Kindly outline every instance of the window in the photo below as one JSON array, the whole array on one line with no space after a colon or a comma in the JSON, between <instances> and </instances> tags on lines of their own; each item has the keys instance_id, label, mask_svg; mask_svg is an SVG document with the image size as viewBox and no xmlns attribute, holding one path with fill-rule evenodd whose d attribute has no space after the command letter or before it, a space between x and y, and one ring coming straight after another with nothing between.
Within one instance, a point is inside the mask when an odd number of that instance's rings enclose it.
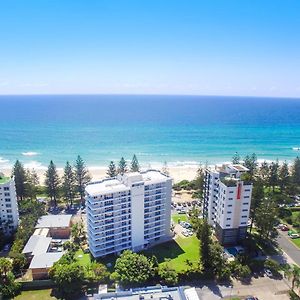
<instances>
[{"instance_id":1,"label":"window","mask_svg":"<svg viewBox=\"0 0 300 300\"><path fill-rule=\"evenodd\" d=\"M250 197L248 196L244 196L245 199Z\"/></svg>"},{"instance_id":2,"label":"window","mask_svg":"<svg viewBox=\"0 0 300 300\"><path fill-rule=\"evenodd\" d=\"M228 207L232 207L231 203L230 205L229 203Z\"/></svg>"},{"instance_id":3,"label":"window","mask_svg":"<svg viewBox=\"0 0 300 300\"><path fill-rule=\"evenodd\" d=\"M233 212L229 211L226 213L230 214Z\"/></svg>"},{"instance_id":4,"label":"window","mask_svg":"<svg viewBox=\"0 0 300 300\"><path fill-rule=\"evenodd\" d=\"M247 202L243 203L243 205L250 205L248 204L250 203Z\"/></svg>"},{"instance_id":5,"label":"window","mask_svg":"<svg viewBox=\"0 0 300 300\"><path fill-rule=\"evenodd\" d=\"M248 209L244 209L241 211L246 212L248 211Z\"/></svg>"},{"instance_id":6,"label":"window","mask_svg":"<svg viewBox=\"0 0 300 300\"><path fill-rule=\"evenodd\" d=\"M6 204L7 209L8 208L11 208L11 204Z\"/></svg>"},{"instance_id":7,"label":"window","mask_svg":"<svg viewBox=\"0 0 300 300\"><path fill-rule=\"evenodd\" d=\"M4 191L9 191L9 187L4 187Z\"/></svg>"},{"instance_id":8,"label":"window","mask_svg":"<svg viewBox=\"0 0 300 300\"><path fill-rule=\"evenodd\" d=\"M5 198L5 202L10 202L11 201L10 198Z\"/></svg>"},{"instance_id":9,"label":"window","mask_svg":"<svg viewBox=\"0 0 300 300\"><path fill-rule=\"evenodd\" d=\"M242 218L246 218L248 217L244 215L243 217L242 215Z\"/></svg>"},{"instance_id":10,"label":"window","mask_svg":"<svg viewBox=\"0 0 300 300\"><path fill-rule=\"evenodd\" d=\"M4 193L4 196L9 197L10 195L10 193Z\"/></svg>"},{"instance_id":11,"label":"window","mask_svg":"<svg viewBox=\"0 0 300 300\"><path fill-rule=\"evenodd\" d=\"M245 225L247 223L245 222L241 222L241 225Z\"/></svg>"},{"instance_id":12,"label":"window","mask_svg":"<svg viewBox=\"0 0 300 300\"><path fill-rule=\"evenodd\" d=\"M230 218L225 219L228 220L228 221L232 219Z\"/></svg>"}]
</instances>

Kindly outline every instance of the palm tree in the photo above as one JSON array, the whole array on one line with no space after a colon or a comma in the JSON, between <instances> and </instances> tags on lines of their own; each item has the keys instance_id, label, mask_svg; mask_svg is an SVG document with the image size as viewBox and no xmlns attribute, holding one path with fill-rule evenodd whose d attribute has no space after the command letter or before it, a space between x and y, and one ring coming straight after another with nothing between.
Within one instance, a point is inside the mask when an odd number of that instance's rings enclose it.
<instances>
[{"instance_id":1,"label":"palm tree","mask_svg":"<svg viewBox=\"0 0 300 300\"><path fill-rule=\"evenodd\" d=\"M284 271L284 273L285 277L292 281L292 291L293 289L293 292L295 287L299 288L300 286L300 268L296 265L287 265L287 266Z\"/></svg>"}]
</instances>

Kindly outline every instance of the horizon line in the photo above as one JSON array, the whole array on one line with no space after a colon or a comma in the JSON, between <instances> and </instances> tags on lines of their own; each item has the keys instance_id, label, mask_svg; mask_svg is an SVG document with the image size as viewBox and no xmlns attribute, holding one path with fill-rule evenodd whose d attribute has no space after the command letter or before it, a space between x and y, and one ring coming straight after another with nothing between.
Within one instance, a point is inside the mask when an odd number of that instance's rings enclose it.
<instances>
[{"instance_id":1,"label":"horizon line","mask_svg":"<svg viewBox=\"0 0 300 300\"><path fill-rule=\"evenodd\" d=\"M243 98L264 98L269 99L267 98L276 99L291 99L300 100L300 96L271 96L261 95L263 96L255 95L231 95L209 94L186 94L182 93L178 94L174 94L170 93L171 94L144 93L146 94L140 93L44 93L41 94L37 93L30 93L28 94L0 94L0 97L13 96L13 97L36 96L161 96L170 97L174 96L189 97L210 97Z\"/></svg>"}]
</instances>

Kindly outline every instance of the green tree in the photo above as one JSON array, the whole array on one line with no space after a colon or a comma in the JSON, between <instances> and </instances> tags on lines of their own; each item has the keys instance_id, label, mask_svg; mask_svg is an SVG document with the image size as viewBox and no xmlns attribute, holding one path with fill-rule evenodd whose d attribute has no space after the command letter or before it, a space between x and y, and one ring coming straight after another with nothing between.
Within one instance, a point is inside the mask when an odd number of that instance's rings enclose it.
<instances>
[{"instance_id":1,"label":"green tree","mask_svg":"<svg viewBox=\"0 0 300 300\"><path fill-rule=\"evenodd\" d=\"M131 171L134 172L139 172L140 170L140 166L137 158L135 154L134 153L131 163Z\"/></svg>"},{"instance_id":2,"label":"green tree","mask_svg":"<svg viewBox=\"0 0 300 300\"><path fill-rule=\"evenodd\" d=\"M67 264L62 264L57 262L50 268L49 272L50 278L54 281L63 297L67 299L74 299L74 295L78 295L82 290L82 286L84 282L84 278L85 274L83 266L82 266L75 262Z\"/></svg>"},{"instance_id":3,"label":"green tree","mask_svg":"<svg viewBox=\"0 0 300 300\"><path fill-rule=\"evenodd\" d=\"M158 273L164 285L170 286L168 285L174 286L178 284L178 275L175 269L171 268L169 264L167 262L167 264L160 267Z\"/></svg>"},{"instance_id":4,"label":"green tree","mask_svg":"<svg viewBox=\"0 0 300 300\"><path fill-rule=\"evenodd\" d=\"M267 185L268 184L268 180L270 175L269 176L270 170L269 165L265 160L261 165L259 171L260 178L262 179L264 185Z\"/></svg>"},{"instance_id":5,"label":"green tree","mask_svg":"<svg viewBox=\"0 0 300 300\"><path fill-rule=\"evenodd\" d=\"M54 201L55 208L57 205L57 197L58 199L60 181L56 168L56 167L52 160L51 160L47 170L45 174L45 181L46 189L47 193L51 200L52 201Z\"/></svg>"},{"instance_id":6,"label":"green tree","mask_svg":"<svg viewBox=\"0 0 300 300\"><path fill-rule=\"evenodd\" d=\"M84 198L85 188L87 184L91 181L91 177L87 168L85 165L85 163L81 157L79 154L76 160L74 168L75 168L76 186L77 192L79 193L82 204L84 202Z\"/></svg>"},{"instance_id":7,"label":"green tree","mask_svg":"<svg viewBox=\"0 0 300 300\"><path fill-rule=\"evenodd\" d=\"M97 284L106 282L109 278L109 276L110 274L105 265L95 262L93 262L86 266L86 279L90 282L99 283Z\"/></svg>"},{"instance_id":8,"label":"green tree","mask_svg":"<svg viewBox=\"0 0 300 300\"><path fill-rule=\"evenodd\" d=\"M36 198L38 191L39 179L37 174L35 170L33 169L31 170L27 169L26 172L26 184L25 188L26 192L26 196L27 196L31 199L36 199Z\"/></svg>"},{"instance_id":9,"label":"green tree","mask_svg":"<svg viewBox=\"0 0 300 300\"><path fill-rule=\"evenodd\" d=\"M136 286L145 284L153 275L154 269L153 271L154 266L152 265L151 260L147 259L144 255L135 253L129 250L125 250L121 255L116 261L114 271L112 278L118 281L124 286Z\"/></svg>"},{"instance_id":10,"label":"green tree","mask_svg":"<svg viewBox=\"0 0 300 300\"><path fill-rule=\"evenodd\" d=\"M108 177L111 178L112 178L117 176L117 170L114 162L112 161L111 161L108 167L107 174Z\"/></svg>"},{"instance_id":11,"label":"green tree","mask_svg":"<svg viewBox=\"0 0 300 300\"><path fill-rule=\"evenodd\" d=\"M201 241L200 246L200 255L202 264L205 271L209 270L211 267L211 259L210 246L212 242L210 225L208 224L207 219L202 219L201 223L199 223L196 233L198 239Z\"/></svg>"},{"instance_id":12,"label":"green tree","mask_svg":"<svg viewBox=\"0 0 300 300\"><path fill-rule=\"evenodd\" d=\"M75 244L79 245L84 241L85 237L85 232L83 222L78 222L73 225L71 229L71 236Z\"/></svg>"},{"instance_id":13,"label":"green tree","mask_svg":"<svg viewBox=\"0 0 300 300\"><path fill-rule=\"evenodd\" d=\"M300 268L296 265L291 265L287 264L284 269L284 276L290 280L292 281L292 291L294 291L295 287L299 288L300 286Z\"/></svg>"},{"instance_id":14,"label":"green tree","mask_svg":"<svg viewBox=\"0 0 300 300\"><path fill-rule=\"evenodd\" d=\"M5 297L10 298L14 297L18 292L20 288L20 283L16 282L14 274L12 272L12 264L9 259L5 258L1 257L3 258L0 258L0 297L1 295Z\"/></svg>"},{"instance_id":15,"label":"green tree","mask_svg":"<svg viewBox=\"0 0 300 300\"><path fill-rule=\"evenodd\" d=\"M282 192L286 191L290 183L290 177L289 168L287 163L286 161L280 166L279 171L279 175L278 173L279 180L279 184L281 192Z\"/></svg>"},{"instance_id":16,"label":"green tree","mask_svg":"<svg viewBox=\"0 0 300 300\"><path fill-rule=\"evenodd\" d=\"M118 174L124 175L127 171L127 164L124 158L122 157L119 163L118 170Z\"/></svg>"},{"instance_id":17,"label":"green tree","mask_svg":"<svg viewBox=\"0 0 300 300\"><path fill-rule=\"evenodd\" d=\"M235 151L235 153L232 158L232 163L235 164L240 164L240 156L237 151L236 153Z\"/></svg>"},{"instance_id":18,"label":"green tree","mask_svg":"<svg viewBox=\"0 0 300 300\"><path fill-rule=\"evenodd\" d=\"M76 181L75 172L74 172L72 167L69 163L67 160L64 170L62 185L62 189L64 197L72 207L73 203L73 201L75 196L76 190Z\"/></svg>"},{"instance_id":19,"label":"green tree","mask_svg":"<svg viewBox=\"0 0 300 300\"><path fill-rule=\"evenodd\" d=\"M257 209L260 205L264 198L264 188L262 178L261 180L260 178L256 180L253 185L252 196L250 211L251 224L250 228L250 232L252 232L253 224L255 221L256 215L256 211Z\"/></svg>"},{"instance_id":20,"label":"green tree","mask_svg":"<svg viewBox=\"0 0 300 300\"><path fill-rule=\"evenodd\" d=\"M300 186L300 160L297 156L293 163L292 168L292 177L291 175L292 183L292 192L293 194L297 194L299 190Z\"/></svg>"},{"instance_id":21,"label":"green tree","mask_svg":"<svg viewBox=\"0 0 300 300\"><path fill-rule=\"evenodd\" d=\"M252 180L256 171L258 165L257 161L257 157L255 153L248 155L244 158L244 166L249 169L249 174Z\"/></svg>"},{"instance_id":22,"label":"green tree","mask_svg":"<svg viewBox=\"0 0 300 300\"><path fill-rule=\"evenodd\" d=\"M209 245L209 265L208 270L210 270L213 275L222 280L229 279L230 275L230 270L226 260L223 254L223 249L219 243L217 242L211 242Z\"/></svg>"},{"instance_id":23,"label":"green tree","mask_svg":"<svg viewBox=\"0 0 300 300\"><path fill-rule=\"evenodd\" d=\"M14 176L15 183L16 189L16 193L19 200L23 200L23 199L26 195L26 172L22 163L18 160L16 160L15 164L14 164L12 172L12 176Z\"/></svg>"},{"instance_id":24,"label":"green tree","mask_svg":"<svg viewBox=\"0 0 300 300\"><path fill-rule=\"evenodd\" d=\"M255 223L257 228L258 233L259 233L261 238L263 238L268 239L272 237L272 233L276 233L275 224L276 226L278 210L277 212L277 205L274 200L268 197L264 197L263 202L262 200L256 211Z\"/></svg>"},{"instance_id":25,"label":"green tree","mask_svg":"<svg viewBox=\"0 0 300 300\"><path fill-rule=\"evenodd\" d=\"M277 160L276 162L272 162L270 165L269 178L268 182L270 187L272 187L272 191L274 192L275 191L275 187L279 184L279 164Z\"/></svg>"}]
</instances>

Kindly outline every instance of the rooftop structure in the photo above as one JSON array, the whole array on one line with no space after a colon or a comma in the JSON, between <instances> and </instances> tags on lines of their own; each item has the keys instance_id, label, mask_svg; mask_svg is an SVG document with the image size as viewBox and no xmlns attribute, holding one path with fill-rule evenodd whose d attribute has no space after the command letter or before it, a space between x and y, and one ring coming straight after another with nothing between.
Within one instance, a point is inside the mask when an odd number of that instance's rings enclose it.
<instances>
[{"instance_id":1,"label":"rooftop structure","mask_svg":"<svg viewBox=\"0 0 300 300\"><path fill-rule=\"evenodd\" d=\"M0 230L2 230L5 235L10 235L17 229L19 222L19 216L17 199L14 179L9 177L5 177L1 172L0 175Z\"/></svg>"},{"instance_id":2,"label":"rooftop structure","mask_svg":"<svg viewBox=\"0 0 300 300\"><path fill-rule=\"evenodd\" d=\"M48 249L50 245L52 238L39 235L32 235L29 239L24 248L22 252L22 253L27 255L29 256L33 256L41 254L47 252Z\"/></svg>"},{"instance_id":3,"label":"rooftop structure","mask_svg":"<svg viewBox=\"0 0 300 300\"><path fill-rule=\"evenodd\" d=\"M40 218L39 219L37 225L36 224L35 228L58 228L69 227L70 225L72 215L45 215Z\"/></svg>"},{"instance_id":4,"label":"rooftop structure","mask_svg":"<svg viewBox=\"0 0 300 300\"><path fill-rule=\"evenodd\" d=\"M94 295L94 300L102 300L106 299L113 300L141 300L194 300L199 300L198 296L193 298L187 298L186 296L187 294L183 288L179 287L170 287L172 288L164 287L154 286L152 287L148 287L136 289L132 289L128 291L118 292L114 293L110 292L111 293L105 293Z\"/></svg>"},{"instance_id":5,"label":"rooftop structure","mask_svg":"<svg viewBox=\"0 0 300 300\"><path fill-rule=\"evenodd\" d=\"M86 195L88 239L90 250L94 257L98 257L128 249L138 251L160 242L170 239L170 220L172 179L158 171L154 170L147 170L149 171L138 173L125 173L123 176L119 175L115 178L104 179L100 181L91 183L86 187Z\"/></svg>"},{"instance_id":6,"label":"rooftop structure","mask_svg":"<svg viewBox=\"0 0 300 300\"><path fill-rule=\"evenodd\" d=\"M225 245L236 244L245 238L247 230L247 224L250 210L252 189L252 184L243 180L242 175L248 172L247 168L238 164L225 164L221 165L218 165L213 168L206 170L204 186L204 194L203 215L207 218L209 223L215 228L216 235L220 242L220 243Z\"/></svg>"}]
</instances>

